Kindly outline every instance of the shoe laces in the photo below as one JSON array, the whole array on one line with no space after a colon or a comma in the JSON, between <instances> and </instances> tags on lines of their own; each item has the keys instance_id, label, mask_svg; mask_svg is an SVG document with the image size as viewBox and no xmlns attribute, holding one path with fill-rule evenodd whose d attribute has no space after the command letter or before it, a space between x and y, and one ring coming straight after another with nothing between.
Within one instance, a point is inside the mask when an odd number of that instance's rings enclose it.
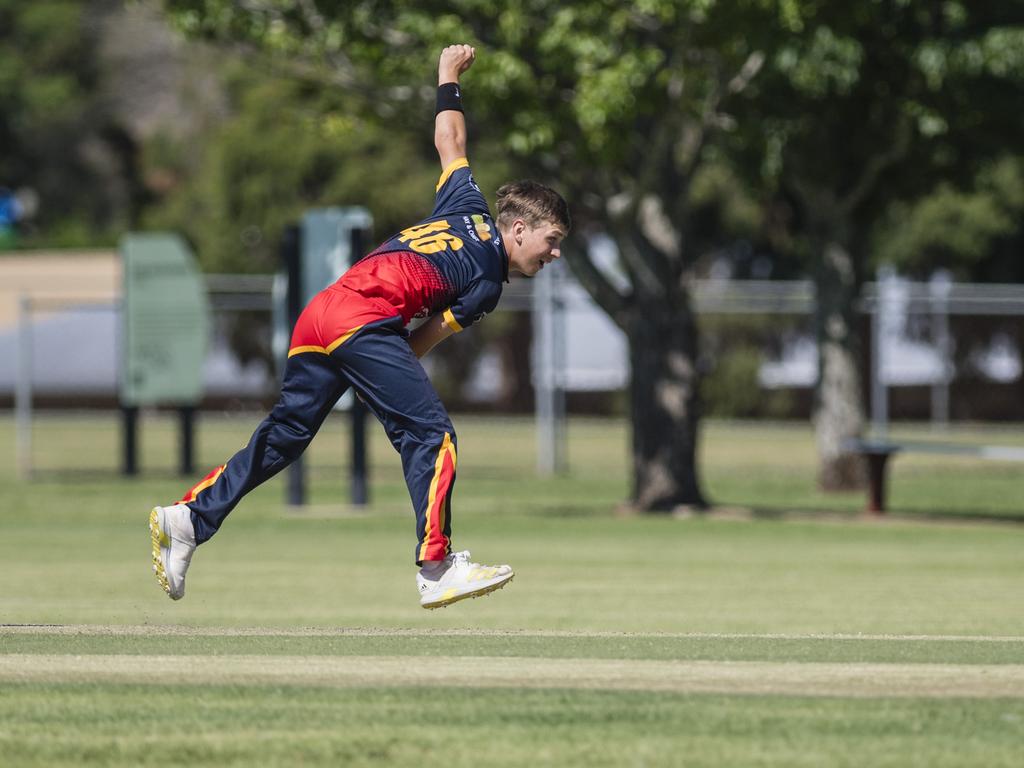
<instances>
[{"instance_id":1,"label":"shoe laces","mask_svg":"<svg viewBox=\"0 0 1024 768\"><path fill-rule=\"evenodd\" d=\"M461 551L450 554L452 565L462 564L467 565L471 564L470 555L470 551Z\"/></svg>"}]
</instances>

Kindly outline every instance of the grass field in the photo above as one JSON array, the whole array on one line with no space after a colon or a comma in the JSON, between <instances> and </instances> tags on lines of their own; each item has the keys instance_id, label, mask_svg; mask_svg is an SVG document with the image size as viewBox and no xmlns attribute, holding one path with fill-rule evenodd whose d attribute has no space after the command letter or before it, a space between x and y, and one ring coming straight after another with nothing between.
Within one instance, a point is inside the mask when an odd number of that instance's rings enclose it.
<instances>
[{"instance_id":1,"label":"grass field","mask_svg":"<svg viewBox=\"0 0 1024 768\"><path fill-rule=\"evenodd\" d=\"M35 434L36 480L15 479L11 421L0 423L0 568L0 765L401 765L437 759L448 765L765 765L1018 766L1024 741L1024 548L1022 470L1014 465L908 456L894 460L892 520L868 521L858 515L863 495L821 496L813 490L813 445L807 428L717 423L706 427L702 473L711 496L737 512L684 519L617 517L614 508L627 494L626 431L619 422L574 421L570 428L570 475L540 480L533 473L533 433L528 421L461 418L455 544L485 561L509 561L518 571L514 582L496 595L430 613L418 608L413 584L411 520L396 457L374 432L372 508L358 511L344 505L344 427L335 423L311 448L312 506L302 511L286 510L279 478L254 492L216 538L197 552L185 601L171 603L150 576L146 516L150 505L171 500L190 482L174 477L172 425L158 416L144 419L143 476L125 482L112 475L118 434L113 419L59 417L39 422ZM247 438L255 417L205 419L200 432L200 463L216 465ZM957 439L1022 444L1019 435L964 430Z\"/></svg>"}]
</instances>

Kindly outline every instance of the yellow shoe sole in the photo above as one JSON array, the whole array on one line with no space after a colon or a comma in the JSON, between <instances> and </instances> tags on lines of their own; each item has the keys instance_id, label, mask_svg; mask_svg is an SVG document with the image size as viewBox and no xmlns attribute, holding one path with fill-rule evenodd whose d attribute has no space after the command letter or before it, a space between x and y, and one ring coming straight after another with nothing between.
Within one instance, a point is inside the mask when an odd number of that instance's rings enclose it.
<instances>
[{"instance_id":1,"label":"yellow shoe sole","mask_svg":"<svg viewBox=\"0 0 1024 768\"><path fill-rule=\"evenodd\" d=\"M507 579L497 584L485 587L477 591L465 593L447 599L443 599L429 604L420 604L424 609L431 610L442 608L465 599L481 597L501 589L513 580L515 574L514 573Z\"/></svg>"},{"instance_id":2,"label":"yellow shoe sole","mask_svg":"<svg viewBox=\"0 0 1024 768\"><path fill-rule=\"evenodd\" d=\"M169 597L170 595L170 588L161 557L161 547L169 544L167 534L160 530L158 518L158 511L155 507L150 513L149 522L151 537L152 567L159 585Z\"/></svg>"}]
</instances>

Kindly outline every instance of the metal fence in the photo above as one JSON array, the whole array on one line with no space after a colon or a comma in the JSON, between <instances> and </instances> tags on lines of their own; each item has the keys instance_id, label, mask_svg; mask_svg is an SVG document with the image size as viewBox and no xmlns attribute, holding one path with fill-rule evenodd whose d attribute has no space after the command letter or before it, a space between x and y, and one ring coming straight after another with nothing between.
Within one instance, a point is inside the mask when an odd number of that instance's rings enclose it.
<instances>
[{"instance_id":1,"label":"metal fence","mask_svg":"<svg viewBox=\"0 0 1024 768\"><path fill-rule=\"evenodd\" d=\"M1021 348L1024 343L1024 285L967 284L938 279L927 283L911 282L885 272L878 281L865 284L857 306L864 320L865 373L874 430L884 433L893 395L909 388L928 389L930 419L940 425L956 417L957 388L969 363L1001 386L1021 386ZM559 437L568 394L579 391L620 389L628 384L628 342L560 263L532 280L514 280L506 289L497 312L531 313L532 321L531 379L538 418L540 464L548 468L560 466ZM766 389L810 389L817 374L811 319L815 304L814 285L809 281L710 280L694 280L690 293L704 333L718 337L702 345L712 356L727 348L738 322L757 328L761 376L754 385ZM15 373L10 391L23 406L21 420L40 383L39 360L30 359L39 346L37 319L44 314L51 318L64 309L80 318L109 314L108 320L95 326L104 337L85 342L107 350L116 347L117 302L73 301L63 296L58 303L41 299L22 300L18 325L10 335L11 351L0 364ZM276 278L265 275L206 275L213 314L229 324L244 313L260 321L259 335L269 332ZM250 374L249 385L265 395L274 391L273 371ZM116 371L110 373L111 403L116 395ZM715 328L715 318L733 318L723 330ZM66 376L63 383L74 390L74 378ZM85 326L86 319L69 321L71 326ZM224 376L238 376L237 369L225 370Z\"/></svg>"}]
</instances>

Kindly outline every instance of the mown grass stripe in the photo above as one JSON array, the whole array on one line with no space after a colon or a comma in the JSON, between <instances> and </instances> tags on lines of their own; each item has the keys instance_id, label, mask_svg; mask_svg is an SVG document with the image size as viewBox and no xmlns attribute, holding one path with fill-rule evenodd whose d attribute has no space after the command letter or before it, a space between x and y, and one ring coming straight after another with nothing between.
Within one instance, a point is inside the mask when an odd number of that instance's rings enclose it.
<instances>
[{"instance_id":1,"label":"mown grass stripe","mask_svg":"<svg viewBox=\"0 0 1024 768\"><path fill-rule=\"evenodd\" d=\"M785 633L685 633L491 629L458 629L307 627L300 628L276 627L214 627L169 625L0 624L0 636L6 634L147 636L162 635L175 635L195 637L481 637L527 637L550 638L699 639L804 640L950 642L1024 643L1024 636L882 634L830 633L791 634Z\"/></svg>"},{"instance_id":2,"label":"mown grass stripe","mask_svg":"<svg viewBox=\"0 0 1024 768\"><path fill-rule=\"evenodd\" d=\"M56 631L0 630L0 654L159 655L414 656L638 659L672 661L736 661L845 663L1024 664L1024 641L977 642L944 638L923 640L894 636L851 636L844 639L831 636L723 635L559 632L549 633L458 630L325 629L297 630L265 628L233 629L146 626L134 627L63 627Z\"/></svg>"},{"instance_id":3,"label":"mown grass stripe","mask_svg":"<svg viewBox=\"0 0 1024 768\"><path fill-rule=\"evenodd\" d=\"M219 656L10 654L0 655L0 680L13 683L150 683L156 685L253 685L268 684L297 686L370 687L551 688L772 695L902 698L1024 698L1024 665L892 664L863 664L678 661L525 658L521 657L438 657L425 666L415 657L375 656L346 657L223 655Z\"/></svg>"}]
</instances>

